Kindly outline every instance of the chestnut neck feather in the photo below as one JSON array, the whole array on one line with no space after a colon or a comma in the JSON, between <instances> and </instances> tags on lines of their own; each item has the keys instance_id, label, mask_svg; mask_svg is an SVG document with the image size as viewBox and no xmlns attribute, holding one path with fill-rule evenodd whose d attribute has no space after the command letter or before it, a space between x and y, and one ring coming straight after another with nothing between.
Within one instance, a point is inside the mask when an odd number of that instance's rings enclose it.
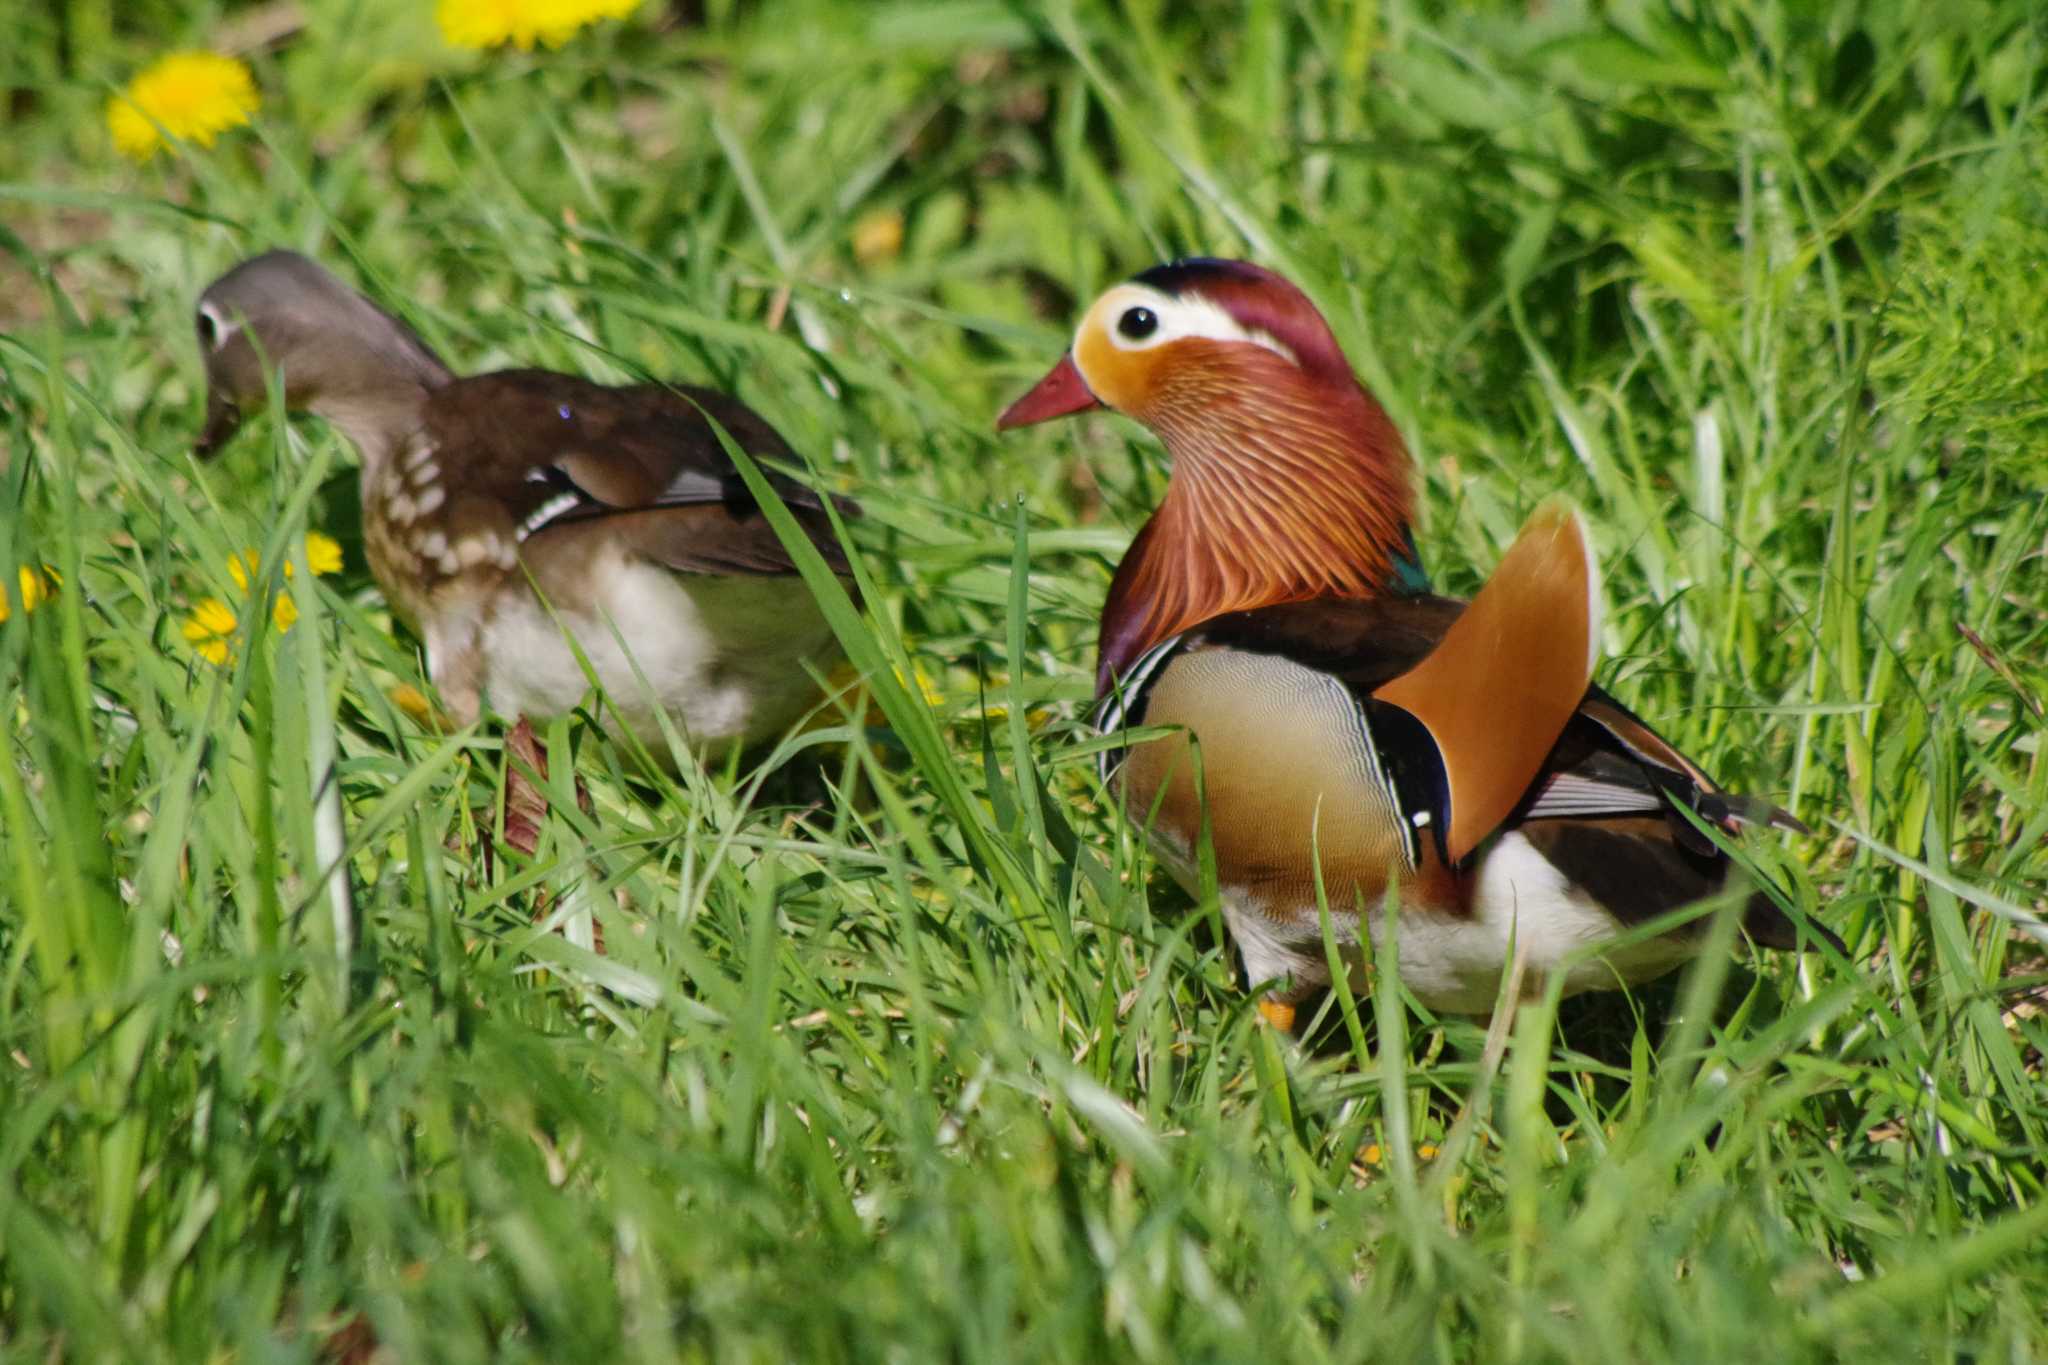
<instances>
[{"instance_id":1,"label":"chestnut neck feather","mask_svg":"<svg viewBox=\"0 0 2048 1365\"><path fill-rule=\"evenodd\" d=\"M1414 502L1405 447L1383 409L1349 376L1342 385L1312 382L1282 356L1240 345L1232 356L1193 357L1172 367L1172 377L1140 416L1165 441L1174 466L1168 493L1118 568L1105 605L1099 640L1098 692L1103 692L1150 646L1217 615L1321 597L1368 599L1386 593L1408 536Z\"/></svg>"}]
</instances>

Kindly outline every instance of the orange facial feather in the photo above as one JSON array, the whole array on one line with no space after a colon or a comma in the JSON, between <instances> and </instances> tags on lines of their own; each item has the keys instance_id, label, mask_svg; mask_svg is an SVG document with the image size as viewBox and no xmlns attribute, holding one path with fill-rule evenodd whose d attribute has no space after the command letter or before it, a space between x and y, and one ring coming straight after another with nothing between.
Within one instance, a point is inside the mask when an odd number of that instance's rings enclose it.
<instances>
[{"instance_id":1,"label":"orange facial feather","mask_svg":"<svg viewBox=\"0 0 2048 1365\"><path fill-rule=\"evenodd\" d=\"M1116 381L1126 400L1116 405L1158 431L1175 459L1168 495L1121 563L1104 609L1098 686L1103 689L1150 645L1217 615L1317 597L1369 598L1385 590L1394 555L1403 548L1412 508L1405 448L1388 417L1353 380L1342 387L1312 383L1291 360L1261 347L1190 338L1152 352L1114 356Z\"/></svg>"}]
</instances>

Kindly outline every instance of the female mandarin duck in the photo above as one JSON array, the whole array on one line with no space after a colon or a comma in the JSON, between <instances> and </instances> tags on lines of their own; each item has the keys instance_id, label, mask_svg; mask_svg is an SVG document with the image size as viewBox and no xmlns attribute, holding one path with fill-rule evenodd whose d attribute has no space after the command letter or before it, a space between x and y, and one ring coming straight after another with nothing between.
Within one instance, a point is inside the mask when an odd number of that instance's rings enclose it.
<instances>
[{"instance_id":1,"label":"female mandarin duck","mask_svg":"<svg viewBox=\"0 0 2048 1365\"><path fill-rule=\"evenodd\" d=\"M702 388L653 384L611 388L565 374L527 369L458 378L409 327L302 256L278 250L241 263L203 292L195 321L208 379L207 422L197 450L211 455L237 430L244 409L266 401L265 365L281 370L285 406L325 417L360 451L365 542L371 570L398 615L419 631L444 705L465 724L488 702L506 715L547 717L575 707L588 688L572 637L603 686L616 721L665 756L660 713L697 749L761 740L790 726L818 698L813 672L838 660L835 638L774 532L756 507L704 414L753 456L792 459L790 448L762 418L734 398ZM787 479L770 480L835 569L846 567L819 496Z\"/></svg>"},{"instance_id":2,"label":"female mandarin duck","mask_svg":"<svg viewBox=\"0 0 2048 1365\"><path fill-rule=\"evenodd\" d=\"M1004 430L1107 405L1156 431L1174 462L1168 493L1117 569L1100 623L1097 720L1106 732L1141 723L1181 729L1111 756L1113 785L1173 876L1192 891L1206 830L1225 916L1253 984L1279 980L1261 1010L1290 1027L1296 1001L1329 981L1316 897L1318 873L1337 936L1356 944L1361 913L1380 942L1389 887L1399 888L1399 974L1420 1001L1438 1012L1481 1013L1493 1008L1513 950L1539 975L1562 972L1566 992L1636 983L1666 972L1696 952L1701 922L1588 959L1579 955L1662 913L1715 894L1730 877L1730 860L1686 816L1729 831L1754 820L1803 831L1787 813L1728 793L1591 681L1601 625L1596 562L1576 514L1555 503L1539 510L1471 604L1427 594L1408 529L1414 502L1404 444L1383 410L1357 381L1324 320L1300 290L1272 272L1242 262L1194 259L1154 268L1107 292L1084 315L1069 355L997 421ZM1761 893L1749 897L1744 926L1760 944L1795 947L1795 926Z\"/></svg>"}]
</instances>

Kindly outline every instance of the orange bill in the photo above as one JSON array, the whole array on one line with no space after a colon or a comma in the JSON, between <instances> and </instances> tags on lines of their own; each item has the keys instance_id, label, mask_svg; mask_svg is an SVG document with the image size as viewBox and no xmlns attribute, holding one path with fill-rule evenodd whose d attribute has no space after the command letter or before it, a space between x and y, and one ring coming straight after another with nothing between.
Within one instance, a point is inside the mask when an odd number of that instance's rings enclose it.
<instances>
[{"instance_id":1,"label":"orange bill","mask_svg":"<svg viewBox=\"0 0 2048 1365\"><path fill-rule=\"evenodd\" d=\"M1582 522L1566 501L1552 498L1533 514L1487 583L1428 656L1412 669L1379 688L1373 695L1410 713L1427 729L1442 758L1450 797L1445 851L1453 862L1461 860L1501 824L1523 796L1587 692L1596 658L1601 613L1597 568Z\"/></svg>"}]
</instances>

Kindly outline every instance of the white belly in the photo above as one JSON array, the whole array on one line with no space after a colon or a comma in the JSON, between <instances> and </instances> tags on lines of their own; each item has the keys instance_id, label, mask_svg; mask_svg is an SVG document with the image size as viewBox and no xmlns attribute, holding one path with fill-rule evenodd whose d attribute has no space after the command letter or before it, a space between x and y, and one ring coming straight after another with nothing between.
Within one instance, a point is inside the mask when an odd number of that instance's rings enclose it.
<instances>
[{"instance_id":1,"label":"white belly","mask_svg":"<svg viewBox=\"0 0 2048 1365\"><path fill-rule=\"evenodd\" d=\"M1689 959L1696 949L1692 940L1666 936L1600 952L1626 929L1620 920L1570 881L1518 832L1508 832L1487 851L1476 868L1469 918L1415 914L1400 918L1399 968L1404 983L1433 1011L1480 1014L1493 1009L1511 956L1518 951L1526 958L1528 989L1537 990L1550 976L1563 975L1563 994L1619 987L1653 979ZM1373 925L1376 945L1382 938L1382 924Z\"/></svg>"},{"instance_id":2,"label":"white belly","mask_svg":"<svg viewBox=\"0 0 2048 1365\"><path fill-rule=\"evenodd\" d=\"M1625 926L1544 858L1521 834L1511 831L1497 840L1474 869L1470 914L1456 917L1413 909L1399 916L1398 966L1402 981L1425 1006L1440 1013L1479 1014L1493 1010L1514 951L1526 956L1528 989L1537 990L1548 977L1562 973L1564 994L1631 985L1655 978L1688 960L1695 951L1692 940L1665 936L1602 953L1598 949L1623 934ZM1262 906L1243 888L1223 887L1220 896L1224 918L1244 958L1250 985L1285 977L1297 989L1328 984L1329 972L1315 906ZM1331 906L1332 931L1345 958L1356 965L1359 916L1349 907ZM1194 863L1185 851L1154 838L1155 855L1183 886L1195 890ZM1384 964L1386 920L1379 906L1370 906L1366 917L1374 947Z\"/></svg>"},{"instance_id":3,"label":"white belly","mask_svg":"<svg viewBox=\"0 0 2048 1365\"><path fill-rule=\"evenodd\" d=\"M506 593L484 633L484 691L494 709L507 716L550 717L573 709L589 691L588 680L564 633L575 636L608 701L607 725L626 727L657 755L667 752L658 717L664 710L687 744L701 750L733 741L750 743L779 733L799 718L820 696L811 670L828 671L840 652L809 591L790 578L682 574L620 554L615 562L596 567L587 581L601 587L601 598L584 611L570 612L557 603L552 616L530 591Z\"/></svg>"}]
</instances>

